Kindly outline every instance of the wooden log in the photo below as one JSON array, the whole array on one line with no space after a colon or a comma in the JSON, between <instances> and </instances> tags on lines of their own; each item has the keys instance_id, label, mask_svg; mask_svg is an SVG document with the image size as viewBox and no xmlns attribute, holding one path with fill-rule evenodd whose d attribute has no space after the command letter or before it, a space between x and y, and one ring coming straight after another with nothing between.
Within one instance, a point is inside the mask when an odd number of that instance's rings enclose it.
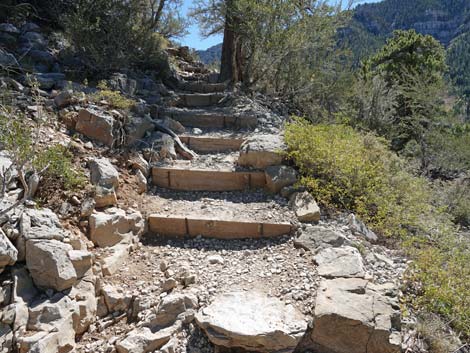
<instances>
[{"instance_id":1,"label":"wooden log","mask_svg":"<svg viewBox=\"0 0 470 353\"><path fill-rule=\"evenodd\" d=\"M243 239L250 238L273 237L289 234L292 230L292 225L289 223L273 223L265 222L211 219L198 218L194 217L170 216L155 214L151 214L148 219L149 223L149 231L154 234L158 234L166 236L186 236L195 237L200 235L206 237L224 239Z\"/></svg>"},{"instance_id":2,"label":"wooden log","mask_svg":"<svg viewBox=\"0 0 470 353\"><path fill-rule=\"evenodd\" d=\"M152 170L152 176L154 185L164 188L187 191L237 191L250 189L263 188L266 186L266 177L264 172L243 172L221 171L182 169L155 167Z\"/></svg>"},{"instance_id":3,"label":"wooden log","mask_svg":"<svg viewBox=\"0 0 470 353\"><path fill-rule=\"evenodd\" d=\"M186 136L180 136L180 140L189 147L189 148L198 152L202 152L206 153L211 152L220 152L235 151L239 150L244 140L240 138L224 138L208 137Z\"/></svg>"}]
</instances>

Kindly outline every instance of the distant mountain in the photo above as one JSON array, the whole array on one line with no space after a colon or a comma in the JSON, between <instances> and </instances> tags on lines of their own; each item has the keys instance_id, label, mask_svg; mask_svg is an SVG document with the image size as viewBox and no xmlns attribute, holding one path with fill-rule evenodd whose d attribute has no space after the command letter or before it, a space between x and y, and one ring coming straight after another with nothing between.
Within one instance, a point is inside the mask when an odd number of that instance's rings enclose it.
<instances>
[{"instance_id":1,"label":"distant mountain","mask_svg":"<svg viewBox=\"0 0 470 353\"><path fill-rule=\"evenodd\" d=\"M387 36L397 29L414 29L419 33L432 35L447 47L452 40L461 34L470 30L470 0L386 0L379 3L365 4L357 6L354 12L354 20L359 24L368 32L376 36Z\"/></svg>"},{"instance_id":2,"label":"distant mountain","mask_svg":"<svg viewBox=\"0 0 470 353\"><path fill-rule=\"evenodd\" d=\"M210 64L218 62L220 62L221 58L222 48L222 43L221 43L204 50L198 50L197 53L201 61L205 64Z\"/></svg>"},{"instance_id":3,"label":"distant mountain","mask_svg":"<svg viewBox=\"0 0 470 353\"><path fill-rule=\"evenodd\" d=\"M355 8L351 24L341 31L341 42L351 48L355 66L359 65L362 60L375 52L384 45L387 38L391 36L394 30L402 29L404 30L413 29L422 34L430 35L438 40L447 48L448 56L447 60L449 67L449 77L456 85L459 91L470 97L470 45L470 0L385 0L381 2L360 5Z\"/></svg>"}]
</instances>

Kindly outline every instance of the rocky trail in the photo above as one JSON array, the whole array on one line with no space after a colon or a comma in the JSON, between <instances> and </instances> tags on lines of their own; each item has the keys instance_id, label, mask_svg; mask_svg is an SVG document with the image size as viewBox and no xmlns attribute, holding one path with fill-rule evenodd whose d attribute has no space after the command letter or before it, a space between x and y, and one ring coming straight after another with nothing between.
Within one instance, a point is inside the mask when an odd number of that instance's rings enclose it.
<instances>
[{"instance_id":1,"label":"rocky trail","mask_svg":"<svg viewBox=\"0 0 470 353\"><path fill-rule=\"evenodd\" d=\"M183 49L168 49L178 60L173 87L147 83L143 91L160 104L140 102L130 122L122 127L120 113L105 106L76 102L64 91L55 93L52 99L65 126L78 134L72 139L65 129L53 137L73 144L82 165L86 166L93 189L92 195L75 195L55 213L49 209L39 209L33 204L12 212L2 222L0 268L11 266L11 271L2 273L1 299L0 352L41 353L65 352L148 353L208 353L221 351L347 353L395 353L406 347L408 337L400 315L399 282L408 264L402 254L381 244L374 233L352 215L324 216L312 195L296 186L298 174L283 158L284 143L282 129L285 118L254 99L238 94L216 81L216 77L201 64L187 59ZM174 131L185 145L198 155L193 159L178 149L172 138L156 130L155 121ZM130 86L124 76L117 76L116 83L121 88ZM128 149L116 144L117 140L127 142ZM11 199L19 193L12 186Z\"/></svg>"},{"instance_id":2,"label":"rocky trail","mask_svg":"<svg viewBox=\"0 0 470 353\"><path fill-rule=\"evenodd\" d=\"M352 233L348 222L342 226L320 221L319 210L314 201L291 187L296 181L296 172L285 165L279 153L284 147L281 135L258 130L256 117L239 115L235 118L217 104L225 99L220 85L198 83L191 86L192 93L179 93L178 108L165 109L164 114L197 134L184 134L180 139L199 155L191 161L177 155L154 164L150 171L152 186L147 194L141 210L148 220L148 232L122 268L106 280L106 284L119 289L122 300L128 301L138 319L126 324L122 322L105 328L97 327L82 338L81 345L84 352L100 350L103 342L116 342L117 352L141 352L154 351L143 344L142 322L151 330L160 324L159 317L165 318L164 327L182 320L182 328L160 349L166 352L211 352L216 348L240 348L250 351L292 351L298 347L324 352L393 352L398 350L397 334L389 339L396 321L394 312L398 307L398 301L389 303L386 298L397 294L395 287L387 282L404 269L404 264L397 264L385 255L369 256L369 266L391 267L389 276L373 278L377 268L367 268L357 247L361 242ZM358 337L351 339L356 333L348 332L354 325L355 300L366 311L358 330L363 330ZM320 328L308 327L318 310L324 311ZM178 300L191 302L188 308L176 309ZM336 295L316 294L318 286ZM316 225L303 225L298 221L320 223ZM344 331L330 337L332 329ZM374 280L377 284L369 287L368 280ZM169 322L165 319L169 314L173 316Z\"/></svg>"}]
</instances>

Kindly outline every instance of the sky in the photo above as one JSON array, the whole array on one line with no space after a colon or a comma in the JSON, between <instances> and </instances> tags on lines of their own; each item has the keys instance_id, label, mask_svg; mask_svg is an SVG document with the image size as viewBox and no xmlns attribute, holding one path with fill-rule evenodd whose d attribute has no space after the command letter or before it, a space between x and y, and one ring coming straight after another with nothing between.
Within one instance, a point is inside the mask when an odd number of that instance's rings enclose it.
<instances>
[{"instance_id":1,"label":"sky","mask_svg":"<svg viewBox=\"0 0 470 353\"><path fill-rule=\"evenodd\" d=\"M208 48L217 44L221 43L223 39L222 35L218 35L212 36L208 38L204 38L200 35L198 25L193 23L188 30L189 34L185 37L178 39L182 44L200 50L204 50ZM192 5L193 1L188 0L184 0L183 9L183 15L187 14ZM359 1L359 3L377 2L380 0L365 0L363 1Z\"/></svg>"}]
</instances>

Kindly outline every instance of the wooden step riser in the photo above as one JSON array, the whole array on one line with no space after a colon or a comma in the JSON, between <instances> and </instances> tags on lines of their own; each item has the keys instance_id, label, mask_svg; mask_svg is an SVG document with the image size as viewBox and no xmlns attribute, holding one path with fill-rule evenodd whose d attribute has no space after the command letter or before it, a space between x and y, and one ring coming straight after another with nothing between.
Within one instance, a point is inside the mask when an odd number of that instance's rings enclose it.
<instances>
[{"instance_id":1,"label":"wooden step riser","mask_svg":"<svg viewBox=\"0 0 470 353\"><path fill-rule=\"evenodd\" d=\"M212 94L181 94L179 97L179 101L178 105L191 108L204 107L215 105L219 103L225 96L224 94L219 94L216 93Z\"/></svg>"},{"instance_id":2,"label":"wooden step riser","mask_svg":"<svg viewBox=\"0 0 470 353\"><path fill-rule=\"evenodd\" d=\"M245 116L241 117L209 114L185 113L179 113L163 112L163 117L168 117L181 123L183 126L192 128L215 129L254 129L257 125L257 118L254 116Z\"/></svg>"},{"instance_id":3,"label":"wooden step riser","mask_svg":"<svg viewBox=\"0 0 470 353\"><path fill-rule=\"evenodd\" d=\"M152 170L152 176L153 184L159 187L175 190L184 191L214 191L218 192L229 191L240 191L252 189L266 188L266 177L264 172L242 172L220 171L192 170L155 167Z\"/></svg>"},{"instance_id":4,"label":"wooden step riser","mask_svg":"<svg viewBox=\"0 0 470 353\"><path fill-rule=\"evenodd\" d=\"M219 93L224 92L226 88L226 84L211 84L200 82L190 82L179 85L181 86L178 87L182 90L194 93Z\"/></svg>"},{"instance_id":5,"label":"wooden step riser","mask_svg":"<svg viewBox=\"0 0 470 353\"><path fill-rule=\"evenodd\" d=\"M149 229L150 233L166 236L173 236L182 237L186 236L195 237L200 235L204 237L223 239L240 239L253 238L274 237L289 234L292 230L291 224L287 223L276 223L250 222L227 220L208 219L177 217L169 217L161 215L150 215L148 219Z\"/></svg>"},{"instance_id":6,"label":"wooden step riser","mask_svg":"<svg viewBox=\"0 0 470 353\"><path fill-rule=\"evenodd\" d=\"M221 138L208 138L200 137L184 136L180 136L180 140L184 143L191 149L197 152L202 153L218 153L223 152L238 151L245 139Z\"/></svg>"}]
</instances>

